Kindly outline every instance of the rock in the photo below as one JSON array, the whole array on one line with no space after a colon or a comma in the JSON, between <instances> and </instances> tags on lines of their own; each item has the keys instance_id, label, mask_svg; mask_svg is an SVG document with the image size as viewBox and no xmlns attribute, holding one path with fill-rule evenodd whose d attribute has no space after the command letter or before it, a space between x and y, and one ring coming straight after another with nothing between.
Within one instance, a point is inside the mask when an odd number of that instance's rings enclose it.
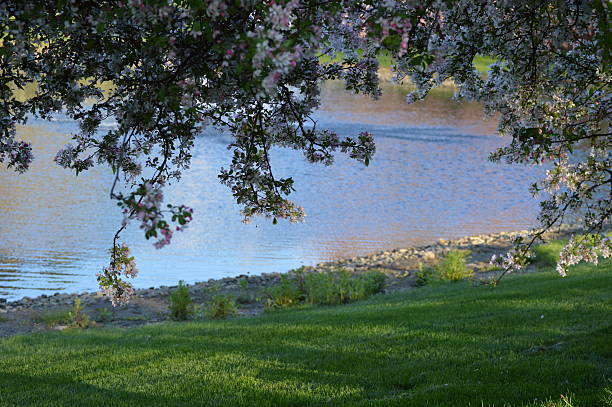
<instances>
[{"instance_id":1,"label":"rock","mask_svg":"<svg viewBox=\"0 0 612 407\"><path fill-rule=\"evenodd\" d=\"M436 258L436 254L434 252L428 251L423 254L423 258L426 260L432 260Z\"/></svg>"}]
</instances>

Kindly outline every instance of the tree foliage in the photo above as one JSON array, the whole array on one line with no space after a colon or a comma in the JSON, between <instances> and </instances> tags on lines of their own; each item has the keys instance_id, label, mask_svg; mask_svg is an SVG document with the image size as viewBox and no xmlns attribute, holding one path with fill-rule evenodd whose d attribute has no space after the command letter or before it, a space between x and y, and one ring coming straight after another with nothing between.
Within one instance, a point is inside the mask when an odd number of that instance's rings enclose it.
<instances>
[{"instance_id":1,"label":"tree foliage","mask_svg":"<svg viewBox=\"0 0 612 407\"><path fill-rule=\"evenodd\" d=\"M126 219L114 238L110 264L99 275L100 283L118 300L126 300L131 285L122 278L136 275L132 260L117 240L127 221L137 221L158 248L170 243L173 233L189 224L193 211L183 205L163 205L163 187L189 167L195 136L209 125L232 134L232 161L218 176L231 190L246 219L256 215L300 220L304 211L287 199L294 187L292 178L275 178L268 154L272 145L301 150L308 161L331 164L337 150L367 165L375 150L372 134L364 132L347 138L319 127L310 114L319 106L321 80L342 79L349 90L377 97L380 93L377 75L379 54L392 56L396 78L410 77L416 87L408 102L423 98L430 89L451 78L457 86L456 97L481 101L488 114L499 113L499 133L510 137L511 142L491 154L493 160L552 166L546 178L533 186L533 194L545 192L539 219L542 227L499 261L509 270L521 265L531 244L543 233L569 216L579 215L590 241L570 241L558 265L561 274L575 261L610 254L611 243L601 232L610 220L612 187L609 120L612 101L610 94L610 6L606 0L268 0L117 0L95 1L69 0L12 0L0 3L0 160L21 173L27 169L32 157L30 144L15 139L16 124L24 124L31 115L47 119L61 110L81 125L69 144L57 154L55 162L78 173L97 165L109 165L117 174L109 194L121 207ZM479 53L495 58L485 78L474 69L473 59ZM24 100L15 96L14 90L35 84L36 95ZM101 121L111 117L119 124L114 129L100 129ZM116 193L117 182L127 183L131 193Z\"/></svg>"}]
</instances>

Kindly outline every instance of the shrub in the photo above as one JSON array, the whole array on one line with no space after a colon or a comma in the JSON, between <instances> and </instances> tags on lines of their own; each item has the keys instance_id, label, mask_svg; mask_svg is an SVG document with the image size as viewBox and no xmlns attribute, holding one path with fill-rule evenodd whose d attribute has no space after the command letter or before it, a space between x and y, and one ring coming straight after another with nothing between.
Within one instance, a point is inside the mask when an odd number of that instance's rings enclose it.
<instances>
[{"instance_id":1,"label":"shrub","mask_svg":"<svg viewBox=\"0 0 612 407\"><path fill-rule=\"evenodd\" d=\"M416 281L415 281L417 286L423 286L429 283L434 279L435 271L432 267L426 267L421 263L419 263L418 269L415 273Z\"/></svg>"},{"instance_id":2,"label":"shrub","mask_svg":"<svg viewBox=\"0 0 612 407\"><path fill-rule=\"evenodd\" d=\"M246 278L241 278L239 282L239 294L236 300L238 303L243 304L250 304L250 303L254 302L254 300L250 294L248 292L248 282Z\"/></svg>"},{"instance_id":3,"label":"shrub","mask_svg":"<svg viewBox=\"0 0 612 407\"><path fill-rule=\"evenodd\" d=\"M192 308L189 306L193 303L189 293L188 287L183 285L183 281L181 279L177 288L170 296L169 299L170 302L169 307L172 318L176 320L186 320L192 313Z\"/></svg>"},{"instance_id":4,"label":"shrub","mask_svg":"<svg viewBox=\"0 0 612 407\"><path fill-rule=\"evenodd\" d=\"M305 292L307 301L311 304L324 304L329 305L343 303L360 300L379 292L384 288L385 276L381 271L371 271L361 274L353 275L344 269L337 269L329 272L315 273L307 274L305 280Z\"/></svg>"},{"instance_id":5,"label":"shrub","mask_svg":"<svg viewBox=\"0 0 612 407\"><path fill-rule=\"evenodd\" d=\"M342 290L340 287L334 287L334 277L332 272L322 272L318 273L310 273L306 275L304 283L306 299L309 304L334 304L338 303L341 296Z\"/></svg>"},{"instance_id":6,"label":"shrub","mask_svg":"<svg viewBox=\"0 0 612 407\"><path fill-rule=\"evenodd\" d=\"M467 268L465 259L470 254L470 250L454 250L447 253L440 263L435 266L436 277L444 281L459 281L470 277L473 275L473 271Z\"/></svg>"},{"instance_id":7,"label":"shrub","mask_svg":"<svg viewBox=\"0 0 612 407\"><path fill-rule=\"evenodd\" d=\"M365 282L366 295L368 296L376 294L381 292L384 290L386 281L386 276L383 272L376 270L370 270L363 274L363 279Z\"/></svg>"},{"instance_id":8,"label":"shrub","mask_svg":"<svg viewBox=\"0 0 612 407\"><path fill-rule=\"evenodd\" d=\"M345 303L360 300L382 291L385 284L386 276L382 272L373 270L360 274L354 274L341 268L325 272L306 272L303 267L282 276L280 283L270 288L266 292L267 298L265 304L266 308L270 309L288 307L306 303L313 305L329 305Z\"/></svg>"},{"instance_id":9,"label":"shrub","mask_svg":"<svg viewBox=\"0 0 612 407\"><path fill-rule=\"evenodd\" d=\"M98 321L103 321L101 322L109 321L112 317L112 311L106 308L102 307L98 308L96 308L97 318Z\"/></svg>"},{"instance_id":10,"label":"shrub","mask_svg":"<svg viewBox=\"0 0 612 407\"><path fill-rule=\"evenodd\" d=\"M287 307L299 304L304 298L303 294L300 290L295 280L290 278L286 275L281 275L280 282L266 290L265 294L267 297L264 305L270 309Z\"/></svg>"},{"instance_id":11,"label":"shrub","mask_svg":"<svg viewBox=\"0 0 612 407\"><path fill-rule=\"evenodd\" d=\"M85 313L84 313L80 298L76 297L74 301L73 307L68 314L68 322L71 327L86 328L90 327L95 325L95 321L91 321L89 316Z\"/></svg>"},{"instance_id":12,"label":"shrub","mask_svg":"<svg viewBox=\"0 0 612 407\"><path fill-rule=\"evenodd\" d=\"M211 300L206 303L201 307L203 316L210 318L226 318L230 316L235 315L237 311L236 300L234 296L230 294L219 294L217 293L212 296Z\"/></svg>"},{"instance_id":13,"label":"shrub","mask_svg":"<svg viewBox=\"0 0 612 407\"><path fill-rule=\"evenodd\" d=\"M59 324L67 324L70 319L70 314L68 310L64 309L65 310L51 311L46 311L40 314L36 315L32 318L34 322L43 322L48 329Z\"/></svg>"},{"instance_id":14,"label":"shrub","mask_svg":"<svg viewBox=\"0 0 612 407\"><path fill-rule=\"evenodd\" d=\"M543 267L555 267L559 260L559 256L561 249L569 242L566 240L556 240L545 244L539 245L534 248L533 251L535 255L533 262L538 266Z\"/></svg>"}]
</instances>

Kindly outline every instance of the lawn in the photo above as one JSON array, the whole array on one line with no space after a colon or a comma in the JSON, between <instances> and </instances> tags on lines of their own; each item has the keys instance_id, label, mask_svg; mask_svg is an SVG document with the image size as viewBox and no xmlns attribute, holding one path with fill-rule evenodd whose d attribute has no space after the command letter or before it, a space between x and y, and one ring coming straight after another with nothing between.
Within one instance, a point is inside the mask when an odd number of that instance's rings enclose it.
<instances>
[{"instance_id":1,"label":"lawn","mask_svg":"<svg viewBox=\"0 0 612 407\"><path fill-rule=\"evenodd\" d=\"M167 323L129 329L101 329L54 331L0 340L0 400L2 406L368 406L612 406L612 262L606 261L597 268L577 266L567 278L561 278L550 268L544 272L505 278L497 288L460 283L438 284L402 293L375 296L368 300L347 305L280 311L253 318L236 318L224 321Z\"/></svg>"},{"instance_id":2,"label":"lawn","mask_svg":"<svg viewBox=\"0 0 612 407\"><path fill-rule=\"evenodd\" d=\"M475 68L483 75L487 73L489 65L495 62L495 59L488 56L476 55L473 62ZM379 64L380 68L387 69L391 68L394 63L393 58L387 54L383 54L378 57ZM336 58L332 59L332 58L326 55L321 57L320 61L324 63L340 62L343 54L339 53Z\"/></svg>"}]
</instances>

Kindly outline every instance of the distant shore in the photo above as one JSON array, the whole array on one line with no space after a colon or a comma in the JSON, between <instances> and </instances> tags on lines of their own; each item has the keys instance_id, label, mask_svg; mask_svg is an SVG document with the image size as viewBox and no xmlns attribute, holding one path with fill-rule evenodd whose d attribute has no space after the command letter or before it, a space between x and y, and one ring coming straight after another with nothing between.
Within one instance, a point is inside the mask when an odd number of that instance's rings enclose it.
<instances>
[{"instance_id":1,"label":"distant shore","mask_svg":"<svg viewBox=\"0 0 612 407\"><path fill-rule=\"evenodd\" d=\"M162 286L157 288L137 289L133 298L129 304L113 308L108 299L98 292L94 293L42 295L34 298L25 297L19 300L9 302L0 298L0 337L49 329L45 322L56 313L66 312L78 298L84 307L84 312L101 325L122 326L126 327L159 322L169 319L168 297L177 286ZM489 260L493 254L501 254L511 248L515 237L528 235L528 230L513 232L506 232L469 236L452 240L439 240L433 244L383 251L364 256L356 257L304 267L305 272L323 272L339 268L343 268L352 273L361 273L375 269L384 272L387 277L385 292L400 291L415 288L415 273L421 265L431 265L451 250L469 250L468 265L476 274L484 275L490 268ZM239 315L257 315L263 312L264 306L256 299L264 291L280 281L282 273L264 273L260 275L244 275L210 280L189 285L189 292L195 304L200 304L210 300L213 287L220 293L227 293L236 296L243 293L254 299L251 303L239 304ZM564 238L579 231L575 229L564 228L548 234L547 238ZM50 329L64 329L61 324Z\"/></svg>"}]
</instances>

